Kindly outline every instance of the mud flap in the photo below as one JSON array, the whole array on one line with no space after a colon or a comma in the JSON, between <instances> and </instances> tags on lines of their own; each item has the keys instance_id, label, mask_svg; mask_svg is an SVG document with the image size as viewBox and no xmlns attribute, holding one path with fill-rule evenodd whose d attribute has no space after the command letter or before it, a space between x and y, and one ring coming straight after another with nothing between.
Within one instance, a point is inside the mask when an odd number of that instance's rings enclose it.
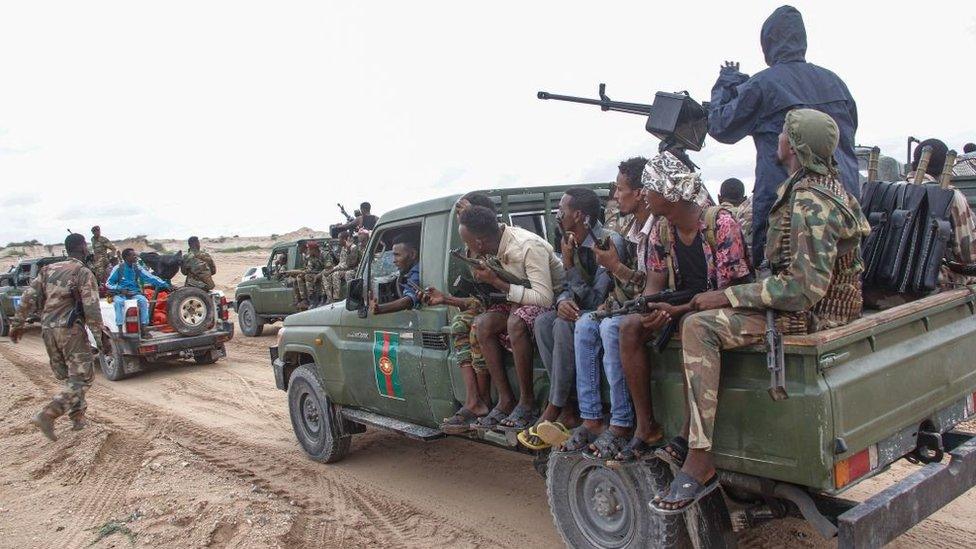
<instances>
[{"instance_id":1,"label":"mud flap","mask_svg":"<svg viewBox=\"0 0 976 549\"><path fill-rule=\"evenodd\" d=\"M685 513L685 524L693 546L697 549L716 549L737 547L737 538L733 530L729 512L721 489L714 491L700 501Z\"/></svg>"}]
</instances>

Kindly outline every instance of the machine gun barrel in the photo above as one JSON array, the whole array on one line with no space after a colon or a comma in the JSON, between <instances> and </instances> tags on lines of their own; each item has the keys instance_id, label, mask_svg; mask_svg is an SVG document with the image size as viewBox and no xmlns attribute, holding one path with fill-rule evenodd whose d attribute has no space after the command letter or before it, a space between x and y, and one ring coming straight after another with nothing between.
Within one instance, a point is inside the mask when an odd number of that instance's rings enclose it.
<instances>
[{"instance_id":1,"label":"machine gun barrel","mask_svg":"<svg viewBox=\"0 0 976 549\"><path fill-rule=\"evenodd\" d=\"M555 94L543 91L539 91L537 94L538 99L545 100L553 100L600 106L602 111L613 111L646 116L651 115L652 105L646 104L625 102L613 101L606 97L605 92L605 85L601 83L600 88L601 99L595 99Z\"/></svg>"}]
</instances>

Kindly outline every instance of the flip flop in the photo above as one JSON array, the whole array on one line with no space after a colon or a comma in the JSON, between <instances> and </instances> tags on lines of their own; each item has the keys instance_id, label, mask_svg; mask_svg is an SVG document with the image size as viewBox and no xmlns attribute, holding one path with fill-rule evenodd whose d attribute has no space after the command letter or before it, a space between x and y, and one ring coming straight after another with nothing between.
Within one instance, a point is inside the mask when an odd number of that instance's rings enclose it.
<instances>
[{"instance_id":1,"label":"flip flop","mask_svg":"<svg viewBox=\"0 0 976 549\"><path fill-rule=\"evenodd\" d=\"M527 429L535 424L537 420L537 416L531 409L521 406L516 406L511 413L496 426L495 430L503 432L512 432L510 431L520 432Z\"/></svg>"},{"instance_id":2,"label":"flip flop","mask_svg":"<svg viewBox=\"0 0 976 549\"><path fill-rule=\"evenodd\" d=\"M557 446L561 445L571 438L572 433L565 425L560 422L548 421L543 421L536 426L535 430L539 438L553 446Z\"/></svg>"},{"instance_id":3,"label":"flip flop","mask_svg":"<svg viewBox=\"0 0 976 549\"><path fill-rule=\"evenodd\" d=\"M647 442L637 437L633 437L617 454L613 460L614 464L624 465L641 461L647 456L655 452L655 448L657 448L658 444ZM656 443L659 443L661 439L657 439Z\"/></svg>"},{"instance_id":4,"label":"flip flop","mask_svg":"<svg viewBox=\"0 0 976 549\"><path fill-rule=\"evenodd\" d=\"M469 426L473 429L478 429L491 430L497 427L501 421L506 418L508 414L496 408L491 410L487 415L478 418Z\"/></svg>"},{"instance_id":5,"label":"flip flop","mask_svg":"<svg viewBox=\"0 0 976 549\"><path fill-rule=\"evenodd\" d=\"M592 444L595 449L589 447L582 452L583 457L588 459L602 461L607 461L612 459L619 454L628 442L628 438L614 434L608 427Z\"/></svg>"},{"instance_id":6,"label":"flip flop","mask_svg":"<svg viewBox=\"0 0 976 549\"><path fill-rule=\"evenodd\" d=\"M517 434L517 439L522 445L531 450L540 451L550 448L552 445L544 441L538 434L535 427L531 427Z\"/></svg>"},{"instance_id":7,"label":"flip flop","mask_svg":"<svg viewBox=\"0 0 976 549\"><path fill-rule=\"evenodd\" d=\"M440 427L442 432L451 435L468 433L471 429L471 423L478 418L477 414L471 411L466 408L462 407L450 418L445 418Z\"/></svg>"},{"instance_id":8,"label":"flip flop","mask_svg":"<svg viewBox=\"0 0 976 549\"><path fill-rule=\"evenodd\" d=\"M576 453L585 450L592 442L596 440L597 436L590 432L585 425L581 425L572 431L572 435L569 440L565 442L562 446L557 446L555 451L559 453Z\"/></svg>"},{"instance_id":9,"label":"flip flop","mask_svg":"<svg viewBox=\"0 0 976 549\"><path fill-rule=\"evenodd\" d=\"M682 467L687 457L688 451L688 442L683 436L676 436L666 445L658 449L654 453L655 457L678 469Z\"/></svg>"},{"instance_id":10,"label":"flip flop","mask_svg":"<svg viewBox=\"0 0 976 549\"><path fill-rule=\"evenodd\" d=\"M667 494L662 498L658 497L648 503L651 510L663 515L673 515L682 514L705 497L720 487L717 474L713 475L709 480L702 484L684 472L679 472L670 485ZM672 509L659 507L661 503L681 504L677 507Z\"/></svg>"}]
</instances>

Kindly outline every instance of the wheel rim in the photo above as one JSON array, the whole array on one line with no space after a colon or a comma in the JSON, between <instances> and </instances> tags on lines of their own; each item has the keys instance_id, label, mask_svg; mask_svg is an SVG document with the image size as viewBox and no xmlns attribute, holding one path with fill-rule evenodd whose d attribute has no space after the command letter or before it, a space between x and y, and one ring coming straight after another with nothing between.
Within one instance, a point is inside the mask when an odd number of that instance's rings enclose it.
<instances>
[{"instance_id":1,"label":"wheel rim","mask_svg":"<svg viewBox=\"0 0 976 549\"><path fill-rule=\"evenodd\" d=\"M206 316L206 304L200 298L194 297L188 297L180 304L180 318L186 325L195 326L202 324Z\"/></svg>"},{"instance_id":2,"label":"wheel rim","mask_svg":"<svg viewBox=\"0 0 976 549\"><path fill-rule=\"evenodd\" d=\"M314 396L308 392L304 392L301 397L299 404L302 426L309 438L317 438L322 427L321 414L319 406Z\"/></svg>"},{"instance_id":3,"label":"wheel rim","mask_svg":"<svg viewBox=\"0 0 976 549\"><path fill-rule=\"evenodd\" d=\"M584 460L571 472L569 498L572 515L581 532L593 545L606 548L624 547L632 541L636 531L635 511L638 504L634 497L633 492L619 475L601 464L588 462Z\"/></svg>"},{"instance_id":4,"label":"wheel rim","mask_svg":"<svg viewBox=\"0 0 976 549\"><path fill-rule=\"evenodd\" d=\"M252 321L253 321L251 309L248 305L241 308L239 317L242 325L250 330L252 327Z\"/></svg>"},{"instance_id":5,"label":"wheel rim","mask_svg":"<svg viewBox=\"0 0 976 549\"><path fill-rule=\"evenodd\" d=\"M112 352L104 355L104 363L107 375L113 375L117 372L118 364L116 354L112 348Z\"/></svg>"}]
</instances>

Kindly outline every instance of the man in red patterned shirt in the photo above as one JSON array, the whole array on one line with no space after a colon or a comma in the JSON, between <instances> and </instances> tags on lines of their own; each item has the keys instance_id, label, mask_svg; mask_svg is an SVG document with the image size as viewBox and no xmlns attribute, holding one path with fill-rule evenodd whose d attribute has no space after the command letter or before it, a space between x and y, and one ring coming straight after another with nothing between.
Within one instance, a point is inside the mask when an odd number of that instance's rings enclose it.
<instances>
[{"instance_id":1,"label":"man in red patterned shirt","mask_svg":"<svg viewBox=\"0 0 976 549\"><path fill-rule=\"evenodd\" d=\"M649 235L644 295L654 295L666 289L700 292L725 288L751 279L752 273L740 226L733 213L723 207L706 207L709 198L699 175L670 153L664 152L647 163L642 178L645 199L656 218ZM663 437L662 427L654 420L650 391L650 363L646 348L647 342L672 319L679 319L688 309L687 305L677 306L660 303L651 305L649 313L630 315L623 320L620 330L620 339L622 363L635 411L635 428L628 441L625 433L609 431L594 443L594 453L599 457L626 462L638 459L648 454Z\"/></svg>"}]
</instances>

